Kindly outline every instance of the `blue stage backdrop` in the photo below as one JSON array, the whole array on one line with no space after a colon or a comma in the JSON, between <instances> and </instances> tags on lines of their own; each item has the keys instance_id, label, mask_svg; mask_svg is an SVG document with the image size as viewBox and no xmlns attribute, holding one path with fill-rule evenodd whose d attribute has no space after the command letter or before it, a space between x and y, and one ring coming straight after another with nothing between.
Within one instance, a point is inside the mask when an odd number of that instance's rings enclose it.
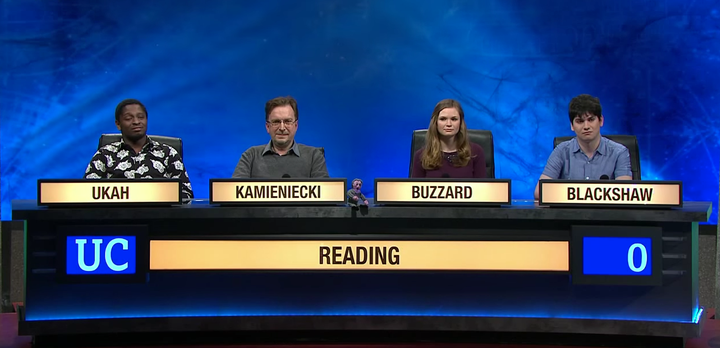
<instances>
[{"instance_id":1,"label":"blue stage backdrop","mask_svg":"<svg viewBox=\"0 0 720 348\"><path fill-rule=\"evenodd\" d=\"M637 134L640 143L643 179L683 180L685 200L712 201L717 212L720 118L718 114L720 63L720 3L706 0L391 0L150 0L6 0L0 5L2 49L0 67L1 101L2 219L11 219L10 200L35 198L37 178L80 178L94 152L101 132L115 132L113 108L123 98L137 98L146 103L149 113L149 133L183 137L186 163L197 197L208 197L208 179L230 177L243 150L269 140L264 128L264 102L273 97L292 94L299 102L298 142L325 147L329 172L333 177L362 178L368 183L377 177L408 177L411 131L427 127L434 104L444 98L457 98L465 108L468 127L491 130L495 138L497 177L513 179L513 199L529 198L551 150L553 136L571 135L566 104L579 93L598 95L604 107L604 134Z\"/></svg>"}]
</instances>

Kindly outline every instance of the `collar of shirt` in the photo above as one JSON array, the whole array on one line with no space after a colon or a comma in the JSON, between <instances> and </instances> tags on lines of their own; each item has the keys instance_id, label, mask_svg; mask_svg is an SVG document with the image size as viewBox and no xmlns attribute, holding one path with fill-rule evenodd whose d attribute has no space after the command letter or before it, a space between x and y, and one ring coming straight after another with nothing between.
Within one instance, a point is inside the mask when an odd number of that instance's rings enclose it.
<instances>
[{"instance_id":1,"label":"collar of shirt","mask_svg":"<svg viewBox=\"0 0 720 348\"><path fill-rule=\"evenodd\" d=\"M153 140L148 136L146 136L147 140L146 144L144 145L143 146L140 152L147 152L162 146L159 142ZM123 138L121 138L120 141L120 148L122 148L128 150L134 150L131 146L125 143Z\"/></svg>"},{"instance_id":2,"label":"collar of shirt","mask_svg":"<svg viewBox=\"0 0 720 348\"><path fill-rule=\"evenodd\" d=\"M272 141L270 141L264 148L261 154L262 157L268 153L276 153L273 148L272 145ZM287 154L292 153L298 157L300 157L299 146L298 148L298 143L294 141L294 142Z\"/></svg>"},{"instance_id":3,"label":"collar of shirt","mask_svg":"<svg viewBox=\"0 0 720 348\"><path fill-rule=\"evenodd\" d=\"M606 140L604 137L600 136L600 143L596 151L597 154L603 155L606 153L607 145ZM578 142L577 137L575 137L575 142L571 143L572 148L571 149L572 153L576 153L581 151L581 149Z\"/></svg>"}]
</instances>

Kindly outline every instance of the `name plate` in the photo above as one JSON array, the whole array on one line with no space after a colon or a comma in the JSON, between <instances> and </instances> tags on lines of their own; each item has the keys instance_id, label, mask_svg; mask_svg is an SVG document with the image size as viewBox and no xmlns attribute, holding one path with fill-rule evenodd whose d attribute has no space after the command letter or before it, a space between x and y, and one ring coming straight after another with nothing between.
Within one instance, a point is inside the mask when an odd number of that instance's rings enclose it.
<instances>
[{"instance_id":1,"label":"name plate","mask_svg":"<svg viewBox=\"0 0 720 348\"><path fill-rule=\"evenodd\" d=\"M592 181L586 180L548 180L544 179L540 181L539 194L539 204L553 206L611 206L618 207L622 206L663 207L682 207L683 202L682 193L682 181L656 181L622 180L613 181L603 180Z\"/></svg>"},{"instance_id":2,"label":"name plate","mask_svg":"<svg viewBox=\"0 0 720 348\"><path fill-rule=\"evenodd\" d=\"M300 179L291 179L210 179L210 203L223 205L262 204L291 204L295 205L344 204L346 192L346 178Z\"/></svg>"},{"instance_id":3,"label":"name plate","mask_svg":"<svg viewBox=\"0 0 720 348\"><path fill-rule=\"evenodd\" d=\"M376 204L399 205L491 205L497 206L510 204L511 198L511 184L509 179L456 179L444 178L442 179L375 179L375 196L374 200Z\"/></svg>"},{"instance_id":4,"label":"name plate","mask_svg":"<svg viewBox=\"0 0 720 348\"><path fill-rule=\"evenodd\" d=\"M179 179L78 179L60 180L40 179L38 183L38 205L86 205L111 204L126 205L130 204L153 205L164 205L181 204L181 184Z\"/></svg>"},{"instance_id":5,"label":"name plate","mask_svg":"<svg viewBox=\"0 0 720 348\"><path fill-rule=\"evenodd\" d=\"M151 240L150 245L150 270L301 270L356 271L367 270L390 271L440 270L455 271L546 271L569 272L569 241L400 241L378 240L374 241L340 240L265 241L251 240Z\"/></svg>"}]
</instances>

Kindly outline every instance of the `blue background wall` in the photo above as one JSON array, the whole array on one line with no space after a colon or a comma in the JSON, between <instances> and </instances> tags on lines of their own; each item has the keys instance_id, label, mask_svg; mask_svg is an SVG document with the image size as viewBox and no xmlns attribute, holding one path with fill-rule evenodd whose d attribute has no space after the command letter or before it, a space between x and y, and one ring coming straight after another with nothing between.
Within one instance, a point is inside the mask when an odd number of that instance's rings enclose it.
<instances>
[{"instance_id":1,"label":"blue background wall","mask_svg":"<svg viewBox=\"0 0 720 348\"><path fill-rule=\"evenodd\" d=\"M114 132L114 106L124 98L139 98L149 107L149 133L183 137L185 160L197 197L208 197L208 178L230 177L240 155L247 147L269 141L264 128L264 101L280 95L291 95L299 99L299 142L325 147L331 176L353 178L404 177L408 176L410 131L427 127L434 103L444 98L455 98L463 102L469 128L491 129L495 135L497 177L513 179L513 198L529 198L551 150L553 136L571 135L566 104L578 93L598 95L604 107L605 134L637 134L641 148L643 179L684 180L686 200L713 201L713 222L717 221L719 136L720 2L703 0L455 0L203 0L104 1L89 0L5 0L0 6L0 131L2 219L11 218L10 200L35 198L37 178L80 178L103 132Z\"/></svg>"}]
</instances>

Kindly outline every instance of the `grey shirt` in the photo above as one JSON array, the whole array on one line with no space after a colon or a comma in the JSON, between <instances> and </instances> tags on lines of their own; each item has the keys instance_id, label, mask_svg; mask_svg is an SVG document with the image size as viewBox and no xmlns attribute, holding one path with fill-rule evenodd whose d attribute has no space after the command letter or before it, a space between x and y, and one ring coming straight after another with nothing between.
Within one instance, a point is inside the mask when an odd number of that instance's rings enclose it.
<instances>
[{"instance_id":1,"label":"grey shirt","mask_svg":"<svg viewBox=\"0 0 720 348\"><path fill-rule=\"evenodd\" d=\"M243 153L236 167L232 176L234 178L260 178L271 179L282 178L284 174L288 174L292 178L329 178L329 176L324 156L320 148L305 145L295 142L286 155L279 155L272 148L270 141L268 144L255 146L249 148Z\"/></svg>"}]
</instances>

